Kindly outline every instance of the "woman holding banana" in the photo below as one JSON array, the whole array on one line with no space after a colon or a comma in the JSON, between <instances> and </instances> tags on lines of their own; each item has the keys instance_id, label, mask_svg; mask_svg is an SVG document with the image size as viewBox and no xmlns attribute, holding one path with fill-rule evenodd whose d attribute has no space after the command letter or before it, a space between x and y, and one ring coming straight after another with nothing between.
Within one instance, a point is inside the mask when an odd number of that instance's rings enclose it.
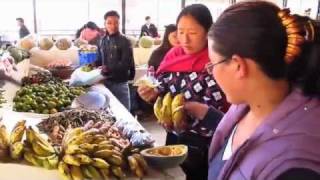
<instances>
[{"instance_id":1,"label":"woman holding banana","mask_svg":"<svg viewBox=\"0 0 320 180\"><path fill-rule=\"evenodd\" d=\"M158 122L162 124L168 132L167 137L166 144L185 144L189 148L187 160L181 165L187 176L188 180L206 180L208 167L207 158L208 146L211 140L212 135L222 115L217 109L224 111L228 106L224 95L212 77L205 70L205 66L209 61L207 43L207 33L213 21L209 9L203 5L197 4L193 4L183 9L177 19L177 36L179 43L179 47L175 47L168 52L157 71L156 78L162 83L156 88L141 85L137 90L142 99L151 103L155 102L154 109ZM202 120L207 111L215 113L207 113L212 117L206 117L207 121ZM215 108L208 108L212 106Z\"/></svg>"}]
</instances>

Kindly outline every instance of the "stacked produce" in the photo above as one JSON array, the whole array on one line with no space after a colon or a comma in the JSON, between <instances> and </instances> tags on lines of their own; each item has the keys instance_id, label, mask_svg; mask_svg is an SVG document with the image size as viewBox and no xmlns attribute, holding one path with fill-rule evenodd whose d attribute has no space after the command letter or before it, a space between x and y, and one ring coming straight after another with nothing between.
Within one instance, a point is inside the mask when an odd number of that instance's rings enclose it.
<instances>
[{"instance_id":1,"label":"stacked produce","mask_svg":"<svg viewBox=\"0 0 320 180\"><path fill-rule=\"evenodd\" d=\"M57 40L55 44L56 47L60 50L66 50L70 48L72 44L70 40L66 38L61 38Z\"/></svg>"},{"instance_id":2,"label":"stacked produce","mask_svg":"<svg viewBox=\"0 0 320 180\"><path fill-rule=\"evenodd\" d=\"M40 72L39 72L30 76L29 76L22 78L22 84L23 86L33 84L51 83L52 83L56 82L61 83L61 79L54 77L50 72L42 71Z\"/></svg>"},{"instance_id":3,"label":"stacked produce","mask_svg":"<svg viewBox=\"0 0 320 180\"><path fill-rule=\"evenodd\" d=\"M7 50L9 53L14 59L16 64L20 62L25 59L30 57L30 53L27 50L20 48L12 46L11 46L7 48Z\"/></svg>"},{"instance_id":4,"label":"stacked produce","mask_svg":"<svg viewBox=\"0 0 320 180\"><path fill-rule=\"evenodd\" d=\"M29 127L26 131L26 138L24 146L24 159L32 165L46 168L47 169L56 169L58 165L59 161L59 151L55 149L52 145L37 132L32 129L32 127Z\"/></svg>"},{"instance_id":5,"label":"stacked produce","mask_svg":"<svg viewBox=\"0 0 320 180\"><path fill-rule=\"evenodd\" d=\"M186 121L186 114L183 109L183 104L184 106L185 100L183 94L179 94L173 97L172 96L170 92L169 92L163 97L158 97L154 105L154 111L155 115L157 118L159 123L164 124L170 128L173 128L174 130L179 132L184 130L187 126Z\"/></svg>"},{"instance_id":6,"label":"stacked produce","mask_svg":"<svg viewBox=\"0 0 320 180\"><path fill-rule=\"evenodd\" d=\"M3 92L5 91L0 89L0 108L2 107L1 103L2 104L7 102L3 96Z\"/></svg>"},{"instance_id":7,"label":"stacked produce","mask_svg":"<svg viewBox=\"0 0 320 180\"><path fill-rule=\"evenodd\" d=\"M136 176L143 177L147 169L147 165L143 157L134 150L130 149L129 141L123 137L121 135L117 129L113 127L108 123L94 123L93 121L89 121L83 128L76 128L68 130L63 138L62 147L62 160L59 164L58 168L61 175L64 179L108 179L112 173L115 177L122 178L126 176L124 172L125 168L129 167Z\"/></svg>"},{"instance_id":8,"label":"stacked produce","mask_svg":"<svg viewBox=\"0 0 320 180\"><path fill-rule=\"evenodd\" d=\"M52 48L54 43L52 39L50 38L45 37L41 39L40 38L39 44L39 48L42 50L48 50Z\"/></svg>"},{"instance_id":9,"label":"stacked produce","mask_svg":"<svg viewBox=\"0 0 320 180\"><path fill-rule=\"evenodd\" d=\"M90 121L92 121L95 123L99 123L97 122L104 123L109 123L110 125L114 123L115 119L114 117L105 111L98 111L100 112L84 109L70 109L72 110L67 110L63 112L57 113L53 115L52 115L48 118L41 121L37 126L40 131L49 135L50 139L53 144L56 144L61 145L64 134L66 129L69 128L83 127L84 125Z\"/></svg>"},{"instance_id":10,"label":"stacked produce","mask_svg":"<svg viewBox=\"0 0 320 180\"><path fill-rule=\"evenodd\" d=\"M85 93L85 89L81 87L69 87L63 83L53 82L41 84L34 84L26 85L16 92L16 96L14 98L14 103L13 110L20 112L32 112L46 114L50 114L57 113L58 111L62 111L67 107L71 105L72 101L75 97Z\"/></svg>"}]
</instances>

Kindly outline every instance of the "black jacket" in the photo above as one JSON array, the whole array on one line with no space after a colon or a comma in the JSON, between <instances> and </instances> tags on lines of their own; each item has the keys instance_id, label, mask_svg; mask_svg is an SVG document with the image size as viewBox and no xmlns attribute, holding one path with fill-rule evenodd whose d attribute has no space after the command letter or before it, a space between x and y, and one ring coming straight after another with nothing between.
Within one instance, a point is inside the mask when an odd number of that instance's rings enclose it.
<instances>
[{"instance_id":1,"label":"black jacket","mask_svg":"<svg viewBox=\"0 0 320 180\"><path fill-rule=\"evenodd\" d=\"M143 36L145 36L158 37L158 32L156 26L154 24L150 24L149 27L145 24L146 25L143 25L141 29L140 38Z\"/></svg>"},{"instance_id":2,"label":"black jacket","mask_svg":"<svg viewBox=\"0 0 320 180\"><path fill-rule=\"evenodd\" d=\"M19 34L20 38L22 38L30 34L30 33L26 26L24 25L22 25L19 30Z\"/></svg>"},{"instance_id":3,"label":"black jacket","mask_svg":"<svg viewBox=\"0 0 320 180\"><path fill-rule=\"evenodd\" d=\"M95 63L96 66L104 66L105 70L103 74L105 75L108 81L119 82L123 82L134 79L135 73L135 67L133 55L133 51L131 45L131 44L127 38L119 33L111 35L106 35L99 41L98 45L97 60Z\"/></svg>"}]
</instances>

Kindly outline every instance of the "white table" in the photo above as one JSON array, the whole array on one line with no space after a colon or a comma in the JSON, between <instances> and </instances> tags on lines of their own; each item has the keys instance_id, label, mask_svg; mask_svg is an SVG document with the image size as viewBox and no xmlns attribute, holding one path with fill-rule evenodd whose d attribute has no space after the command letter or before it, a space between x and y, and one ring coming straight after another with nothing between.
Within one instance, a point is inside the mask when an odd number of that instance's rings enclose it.
<instances>
[{"instance_id":1,"label":"white table","mask_svg":"<svg viewBox=\"0 0 320 180\"><path fill-rule=\"evenodd\" d=\"M60 180L61 178L57 170L45 170L47 169L37 167L20 164L7 163L7 164L0 163L0 180L19 180L23 179L28 180ZM10 101L5 104L3 108L0 108L0 114L3 118L3 123L7 125L8 130L11 130L16 122L22 119L27 120L27 125L35 126L41 119L47 117L47 115L38 114L30 113L21 113L12 111L12 102ZM175 168L168 169L160 171L150 168L148 175L141 179L146 180L182 180L186 179L185 175L179 166ZM110 99L110 103L112 111L117 118L121 118L130 121L136 121L134 118L126 109L115 97L108 89L105 89L105 93L107 93ZM6 89L4 85L4 89L10 92L5 95L13 97L6 97L6 99L10 99L12 100L15 93L19 88L19 86L9 85L10 89ZM130 176L126 179L134 180L138 180L139 178ZM97 86L103 86L102 84Z\"/></svg>"}]
</instances>

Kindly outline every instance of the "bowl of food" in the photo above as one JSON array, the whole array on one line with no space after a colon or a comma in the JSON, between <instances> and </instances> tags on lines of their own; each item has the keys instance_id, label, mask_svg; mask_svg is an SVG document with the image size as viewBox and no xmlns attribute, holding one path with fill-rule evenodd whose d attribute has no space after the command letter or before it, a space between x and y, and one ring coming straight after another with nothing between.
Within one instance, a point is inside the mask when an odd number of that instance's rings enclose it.
<instances>
[{"instance_id":1,"label":"bowl of food","mask_svg":"<svg viewBox=\"0 0 320 180\"><path fill-rule=\"evenodd\" d=\"M169 145L167 146L163 146L146 149L142 151L141 152L141 153L146 160L150 166L152 166L156 168L165 169L175 167L183 163L187 156L188 152L188 147L184 145Z\"/></svg>"}]
</instances>

